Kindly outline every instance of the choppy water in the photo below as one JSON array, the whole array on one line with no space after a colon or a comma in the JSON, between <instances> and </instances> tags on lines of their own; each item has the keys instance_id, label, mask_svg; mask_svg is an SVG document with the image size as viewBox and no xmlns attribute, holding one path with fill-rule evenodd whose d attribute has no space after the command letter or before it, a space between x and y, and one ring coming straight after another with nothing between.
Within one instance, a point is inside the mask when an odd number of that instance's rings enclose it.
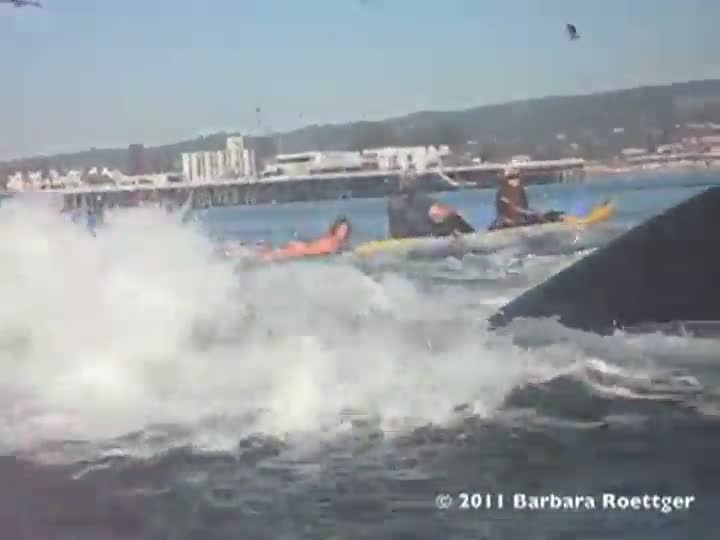
<instances>
[{"instance_id":1,"label":"choppy water","mask_svg":"<svg viewBox=\"0 0 720 540\"><path fill-rule=\"evenodd\" d=\"M368 200L208 211L191 228L182 228L162 212L138 211L116 216L96 238L41 207L11 201L0 209L0 510L0 538L41 540L238 539L493 539L716 538L720 500L719 344L715 341L655 335L601 337L569 330L543 320L514 324L510 334L489 333L483 319L508 299L564 267L633 224L700 191L716 179L706 176L608 180L587 185L534 188L530 195L538 207L579 210L612 196L619 204L618 224L563 245L526 246L458 261L301 262L238 272L218 257L211 238L270 239L315 235L340 212L354 220L356 241L384 236L383 201ZM695 496L690 511L566 510L523 511L511 508L514 493L600 496L604 494ZM489 223L492 193L468 192L447 195L476 224ZM459 509L463 491L505 495L505 508ZM438 510L435 497L443 492L454 496L453 509Z\"/></svg>"}]
</instances>

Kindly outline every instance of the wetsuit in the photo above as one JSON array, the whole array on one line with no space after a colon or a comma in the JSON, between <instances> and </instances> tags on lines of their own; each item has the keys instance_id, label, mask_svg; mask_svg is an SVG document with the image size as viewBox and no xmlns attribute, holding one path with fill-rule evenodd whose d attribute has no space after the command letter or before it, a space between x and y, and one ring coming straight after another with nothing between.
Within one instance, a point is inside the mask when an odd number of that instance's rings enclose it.
<instances>
[{"instance_id":1,"label":"wetsuit","mask_svg":"<svg viewBox=\"0 0 720 540\"><path fill-rule=\"evenodd\" d=\"M390 236L397 239L404 238L437 236L436 237L448 236L457 231L464 234L474 232L473 228L458 214L453 214L438 224L430 218L430 211L436 201L426 195L413 190L403 190L389 197L387 211Z\"/></svg>"},{"instance_id":2,"label":"wetsuit","mask_svg":"<svg viewBox=\"0 0 720 540\"><path fill-rule=\"evenodd\" d=\"M496 208L496 218L490 229L492 230L497 229L530 225L560 221L564 213L552 211L544 214L531 211L529 207L527 195L524 187L520 183L513 185L508 182L503 182L497 192L495 204Z\"/></svg>"},{"instance_id":3,"label":"wetsuit","mask_svg":"<svg viewBox=\"0 0 720 540\"><path fill-rule=\"evenodd\" d=\"M510 227L528 224L529 213L529 206L527 196L524 188L520 183L514 186L507 182L503 182L497 192L495 204L496 208L497 221L503 224L500 226Z\"/></svg>"}]
</instances>

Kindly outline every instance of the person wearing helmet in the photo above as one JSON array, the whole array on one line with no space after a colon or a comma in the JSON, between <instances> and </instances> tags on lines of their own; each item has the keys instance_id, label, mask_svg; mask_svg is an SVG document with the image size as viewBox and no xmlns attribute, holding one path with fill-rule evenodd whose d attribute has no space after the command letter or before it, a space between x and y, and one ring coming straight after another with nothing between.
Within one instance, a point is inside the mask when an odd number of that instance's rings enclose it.
<instances>
[{"instance_id":1,"label":"person wearing helmet","mask_svg":"<svg viewBox=\"0 0 720 540\"><path fill-rule=\"evenodd\" d=\"M519 168L510 165L505 170L497 191L495 204L496 210L496 218L489 228L491 230L553 222L561 219L563 214L559 212L549 212L544 214L530 209L526 192L521 180Z\"/></svg>"},{"instance_id":2,"label":"person wearing helmet","mask_svg":"<svg viewBox=\"0 0 720 540\"><path fill-rule=\"evenodd\" d=\"M417 177L411 174L405 174L400 178L398 191L389 197L387 205L387 213L390 237L394 239L421 237L439 237L471 233L476 231L459 213L456 209L448 205L441 203L418 191Z\"/></svg>"}]
</instances>

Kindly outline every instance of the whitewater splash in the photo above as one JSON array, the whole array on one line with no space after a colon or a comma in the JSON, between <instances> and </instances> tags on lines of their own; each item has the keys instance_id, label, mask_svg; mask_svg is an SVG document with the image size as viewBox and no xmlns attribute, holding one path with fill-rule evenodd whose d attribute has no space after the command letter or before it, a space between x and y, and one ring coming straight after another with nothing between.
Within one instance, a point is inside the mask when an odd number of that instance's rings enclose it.
<instances>
[{"instance_id":1,"label":"whitewater splash","mask_svg":"<svg viewBox=\"0 0 720 540\"><path fill-rule=\"evenodd\" d=\"M28 450L48 441L73 440L98 441L159 425L193 426L210 418L249 418L243 430L276 435L339 430L347 410L378 418L386 432L407 425L449 422L458 404L467 404L470 414L491 415L514 389L528 381L547 378L589 357L580 347L565 343L536 351L514 343L512 337L487 332L485 317L527 284L506 289L444 285L427 286L391 269L368 274L347 261L286 264L238 272L231 262L218 257L216 248L198 224L183 226L160 209L127 210L110 216L108 226L95 237L55 211L17 201L5 204L0 212L0 370L0 438L4 451ZM221 448L237 444L238 432L197 434L189 443ZM530 261L529 273L548 274L573 259L566 257L535 270L539 257Z\"/></svg>"}]
</instances>

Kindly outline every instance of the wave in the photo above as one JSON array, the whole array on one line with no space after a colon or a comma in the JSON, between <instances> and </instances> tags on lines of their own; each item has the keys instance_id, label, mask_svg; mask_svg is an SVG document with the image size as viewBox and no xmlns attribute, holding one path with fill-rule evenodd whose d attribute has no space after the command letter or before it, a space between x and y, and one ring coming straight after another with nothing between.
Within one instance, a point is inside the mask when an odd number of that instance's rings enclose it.
<instances>
[{"instance_id":1,"label":"wave","mask_svg":"<svg viewBox=\"0 0 720 540\"><path fill-rule=\"evenodd\" d=\"M601 337L575 334L540 320L514 327L514 335L489 332L484 319L502 302L585 254L584 250L552 255L506 253L414 266L358 266L350 260L289 264L237 271L231 261L217 256L217 248L197 223L182 227L162 210L132 210L116 215L95 238L54 211L16 201L5 204L0 215L0 292L0 368L3 372L0 403L0 444L5 452L22 452L40 459L82 460L94 455L148 456L180 445L213 452L230 449L254 434L279 440L310 440L337 437L370 418L387 435L406 433L425 425L450 426L461 417L491 418L510 407L531 406L544 415L548 402L560 417L577 418L577 408L567 394L595 402L599 392L614 388L653 396L678 395L649 378L646 389L631 376L618 376L611 385L592 368L578 368L588 362L603 362L607 368L632 365L644 375L664 369L662 355L638 347L638 338L614 336L609 348ZM637 359L653 353L658 363L652 366ZM694 347L699 359L717 351ZM618 391L606 400L629 399ZM554 381L546 389L539 380Z\"/></svg>"}]
</instances>

